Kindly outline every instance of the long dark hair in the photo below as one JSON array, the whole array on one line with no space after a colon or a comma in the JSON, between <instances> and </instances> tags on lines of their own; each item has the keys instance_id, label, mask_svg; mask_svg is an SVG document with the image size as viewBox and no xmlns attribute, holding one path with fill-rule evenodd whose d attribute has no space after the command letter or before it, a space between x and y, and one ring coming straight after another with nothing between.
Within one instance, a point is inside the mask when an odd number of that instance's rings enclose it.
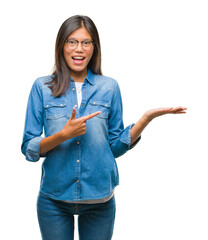
<instances>
[{"instance_id":1,"label":"long dark hair","mask_svg":"<svg viewBox=\"0 0 208 240\"><path fill-rule=\"evenodd\" d=\"M96 27L93 21L89 17L81 15L76 15L67 19L61 26L57 35L55 47L55 62L53 74L51 81L46 83L51 90L54 97L59 97L63 95L69 87L70 81L70 69L67 64L64 57L63 53L63 49L65 41L70 34L74 31L82 27L85 27L91 36L94 43L94 49L92 57L88 64L88 68L95 74L102 75L101 66L101 53L100 42L98 32Z\"/></svg>"}]
</instances>

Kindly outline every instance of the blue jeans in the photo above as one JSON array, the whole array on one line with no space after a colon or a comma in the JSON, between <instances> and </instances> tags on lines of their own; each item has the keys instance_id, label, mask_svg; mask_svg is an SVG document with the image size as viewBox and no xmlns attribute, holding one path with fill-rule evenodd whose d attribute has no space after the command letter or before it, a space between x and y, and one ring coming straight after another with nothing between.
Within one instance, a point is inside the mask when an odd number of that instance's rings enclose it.
<instances>
[{"instance_id":1,"label":"blue jeans","mask_svg":"<svg viewBox=\"0 0 208 240\"><path fill-rule=\"evenodd\" d=\"M78 222L79 240L110 240L112 237L114 225L115 215L116 209L115 200L114 196L108 201L104 203L92 204L75 204L51 199L44 195L40 193L38 197L37 204L37 208L38 218L41 234L43 240L74 240L74 215L78 215Z\"/></svg>"}]
</instances>

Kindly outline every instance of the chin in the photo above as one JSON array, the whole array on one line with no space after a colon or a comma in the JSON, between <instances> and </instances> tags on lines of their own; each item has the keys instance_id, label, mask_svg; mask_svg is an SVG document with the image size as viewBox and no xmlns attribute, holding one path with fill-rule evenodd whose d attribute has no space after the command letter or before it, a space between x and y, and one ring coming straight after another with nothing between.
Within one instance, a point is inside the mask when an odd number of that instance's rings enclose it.
<instances>
[{"instance_id":1,"label":"chin","mask_svg":"<svg viewBox=\"0 0 208 240\"><path fill-rule=\"evenodd\" d=\"M88 66L84 67L78 66L76 67L72 66L74 67L70 67L70 70L73 72L78 73L82 73L82 72L86 71L87 67Z\"/></svg>"},{"instance_id":2,"label":"chin","mask_svg":"<svg viewBox=\"0 0 208 240\"><path fill-rule=\"evenodd\" d=\"M84 71L86 69L84 68L71 68L70 67L71 71L79 73L80 71L80 73Z\"/></svg>"}]
</instances>

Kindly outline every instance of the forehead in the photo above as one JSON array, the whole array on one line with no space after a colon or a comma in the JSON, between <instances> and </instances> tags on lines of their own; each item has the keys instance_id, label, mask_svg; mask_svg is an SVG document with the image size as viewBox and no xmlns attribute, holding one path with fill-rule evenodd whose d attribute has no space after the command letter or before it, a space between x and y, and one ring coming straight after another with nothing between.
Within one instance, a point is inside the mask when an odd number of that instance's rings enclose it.
<instances>
[{"instance_id":1,"label":"forehead","mask_svg":"<svg viewBox=\"0 0 208 240\"><path fill-rule=\"evenodd\" d=\"M86 28L82 27L83 28L80 28L72 32L68 37L69 38L73 38L78 40L91 39L91 35L89 33Z\"/></svg>"}]
</instances>

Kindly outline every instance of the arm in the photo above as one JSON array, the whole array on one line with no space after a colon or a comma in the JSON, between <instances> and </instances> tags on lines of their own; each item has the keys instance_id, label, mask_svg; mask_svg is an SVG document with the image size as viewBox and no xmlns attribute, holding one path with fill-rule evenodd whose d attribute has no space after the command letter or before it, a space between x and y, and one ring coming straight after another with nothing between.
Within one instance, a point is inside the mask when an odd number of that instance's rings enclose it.
<instances>
[{"instance_id":1,"label":"arm","mask_svg":"<svg viewBox=\"0 0 208 240\"><path fill-rule=\"evenodd\" d=\"M112 98L110 114L109 115L108 120L109 145L110 143L111 150L115 158L119 157L125 153L136 145L140 139L139 137L130 148L131 139L131 135L130 130L134 125L133 123L125 128L124 129L123 119L123 115L122 100L119 86L117 82L116 82L114 90L113 98Z\"/></svg>"},{"instance_id":2,"label":"arm","mask_svg":"<svg viewBox=\"0 0 208 240\"><path fill-rule=\"evenodd\" d=\"M43 99L39 79L37 79L34 83L31 90L28 101L26 115L25 125L22 144L21 149L22 153L26 156L26 160L34 162L37 161L40 157L40 142L43 137L41 136L43 131Z\"/></svg>"},{"instance_id":3,"label":"arm","mask_svg":"<svg viewBox=\"0 0 208 240\"><path fill-rule=\"evenodd\" d=\"M178 107L174 108L161 108L150 110L146 112L145 113L142 117L131 129L131 145L135 144L134 143L140 135L146 126L155 118L159 116L161 116L167 114L178 114L187 113L184 111L188 109L186 108L181 107Z\"/></svg>"}]
</instances>

